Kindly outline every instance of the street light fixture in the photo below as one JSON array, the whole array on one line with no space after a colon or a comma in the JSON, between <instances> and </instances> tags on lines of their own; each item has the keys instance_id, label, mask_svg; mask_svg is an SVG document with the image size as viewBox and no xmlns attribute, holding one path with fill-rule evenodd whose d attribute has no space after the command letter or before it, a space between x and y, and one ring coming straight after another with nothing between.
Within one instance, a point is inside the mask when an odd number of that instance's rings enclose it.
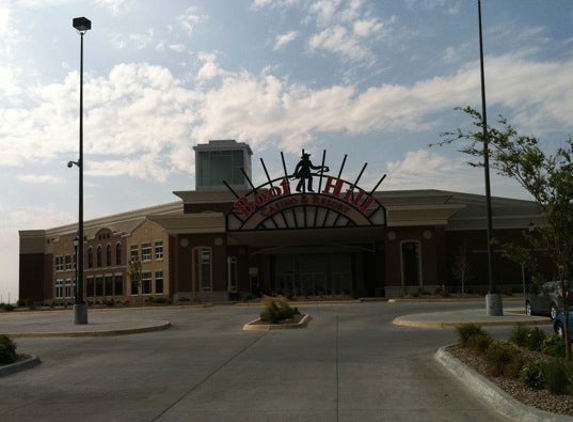
<instances>
[{"instance_id":1,"label":"street light fixture","mask_svg":"<svg viewBox=\"0 0 573 422\"><path fill-rule=\"evenodd\" d=\"M80 33L80 97L79 122L79 156L78 161L72 161L68 162L68 167L77 166L79 171L79 221L77 259L77 275L76 279L77 286L74 307L74 324L88 324L88 314L87 305L84 299L83 289L84 275L83 254L84 236L83 205L83 170L84 166L83 157L83 36L92 26L90 20L84 17L73 18L73 27Z\"/></svg>"}]
</instances>

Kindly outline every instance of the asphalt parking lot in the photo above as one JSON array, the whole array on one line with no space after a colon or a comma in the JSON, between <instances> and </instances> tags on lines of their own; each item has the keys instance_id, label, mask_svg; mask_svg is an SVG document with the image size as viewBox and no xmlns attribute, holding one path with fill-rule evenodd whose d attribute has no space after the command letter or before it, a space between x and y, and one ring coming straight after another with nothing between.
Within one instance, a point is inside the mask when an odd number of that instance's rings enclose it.
<instances>
[{"instance_id":1,"label":"asphalt parking lot","mask_svg":"<svg viewBox=\"0 0 573 422\"><path fill-rule=\"evenodd\" d=\"M27 332L52 334L68 326L85 334L70 336L22 336L17 338L19 352L38 355L43 363L34 368L0 378L0 419L14 421L55 421L80 419L86 421L466 421L508 421L487 402L481 399L434 359L437 349L456 341L455 329L403 326L392 324L397 317L435 312L456 312L482 308L484 304L478 301L461 303L399 303L305 304L299 308L313 317L306 329L252 332L242 330L243 325L259 313L257 307L223 306L200 308L90 312L90 327L74 328L71 312L0 316L0 332L23 330L17 326L28 326ZM85 331L142 327L162 327L152 331L139 330L123 336L116 332L98 336ZM509 331L507 327L493 327L500 336Z\"/></svg>"}]
</instances>

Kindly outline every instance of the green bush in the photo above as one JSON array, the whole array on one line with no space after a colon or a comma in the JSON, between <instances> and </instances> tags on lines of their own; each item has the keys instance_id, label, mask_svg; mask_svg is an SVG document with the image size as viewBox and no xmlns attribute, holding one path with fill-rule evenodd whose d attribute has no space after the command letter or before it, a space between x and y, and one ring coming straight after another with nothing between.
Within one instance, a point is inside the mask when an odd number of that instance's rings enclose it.
<instances>
[{"instance_id":1,"label":"green bush","mask_svg":"<svg viewBox=\"0 0 573 422\"><path fill-rule=\"evenodd\" d=\"M553 335L546 338L543 342L541 348L541 352L550 356L555 357L565 357L565 344L563 339L557 335Z\"/></svg>"},{"instance_id":2,"label":"green bush","mask_svg":"<svg viewBox=\"0 0 573 422\"><path fill-rule=\"evenodd\" d=\"M0 334L0 364L10 364L16 362L17 358L16 349L16 344L7 336L3 334Z\"/></svg>"},{"instance_id":3,"label":"green bush","mask_svg":"<svg viewBox=\"0 0 573 422\"><path fill-rule=\"evenodd\" d=\"M519 378L526 386L532 389L537 390L544 388L545 384L544 369L545 363L542 361L533 361L525 364L520 372Z\"/></svg>"},{"instance_id":4,"label":"green bush","mask_svg":"<svg viewBox=\"0 0 573 422\"><path fill-rule=\"evenodd\" d=\"M275 297L263 297L262 303L264 308L260 315L260 319L264 322L275 324L285 320L293 318L295 314L300 314L297 308L291 308L283 297L273 298Z\"/></svg>"},{"instance_id":5,"label":"green bush","mask_svg":"<svg viewBox=\"0 0 573 422\"><path fill-rule=\"evenodd\" d=\"M273 303L271 305L266 307L260 314L260 317L261 321L273 324L279 323L281 319L279 315L279 311L277 306Z\"/></svg>"},{"instance_id":6,"label":"green bush","mask_svg":"<svg viewBox=\"0 0 573 422\"><path fill-rule=\"evenodd\" d=\"M0 309L1 307L4 311L9 312L13 311L16 308L13 305L9 304L2 303L1 305L0 303Z\"/></svg>"},{"instance_id":7,"label":"green bush","mask_svg":"<svg viewBox=\"0 0 573 422\"><path fill-rule=\"evenodd\" d=\"M533 328L529 327L524 324L518 324L514 329L510 337L510 341L518 346L526 348L533 351L540 351L542 347L543 342L547 336L541 329L537 327Z\"/></svg>"},{"instance_id":8,"label":"green bush","mask_svg":"<svg viewBox=\"0 0 573 422\"><path fill-rule=\"evenodd\" d=\"M467 339L466 347L479 353L484 354L488 349L493 341L493 338L487 333L483 332L478 334L473 335Z\"/></svg>"},{"instance_id":9,"label":"green bush","mask_svg":"<svg viewBox=\"0 0 573 422\"><path fill-rule=\"evenodd\" d=\"M150 302L148 303L163 305L170 304L171 302L171 300L167 297L161 296L157 296L159 297L149 297L148 301Z\"/></svg>"},{"instance_id":10,"label":"green bush","mask_svg":"<svg viewBox=\"0 0 573 422\"><path fill-rule=\"evenodd\" d=\"M482 335L486 334L479 325L473 324L465 324L457 327L458 339L459 343L464 347L467 347L469 341L472 336L478 335Z\"/></svg>"},{"instance_id":11,"label":"green bush","mask_svg":"<svg viewBox=\"0 0 573 422\"><path fill-rule=\"evenodd\" d=\"M545 387L552 395L560 395L565 394L569 391L571 376L571 368L564 359L554 359L546 362L543 368L543 372L545 380Z\"/></svg>"},{"instance_id":12,"label":"green bush","mask_svg":"<svg viewBox=\"0 0 573 422\"><path fill-rule=\"evenodd\" d=\"M496 377L499 376L505 376L511 378L518 378L524 363L524 361L519 349L513 344L507 341L493 341L490 345L485 354L486 361L491 375Z\"/></svg>"}]
</instances>

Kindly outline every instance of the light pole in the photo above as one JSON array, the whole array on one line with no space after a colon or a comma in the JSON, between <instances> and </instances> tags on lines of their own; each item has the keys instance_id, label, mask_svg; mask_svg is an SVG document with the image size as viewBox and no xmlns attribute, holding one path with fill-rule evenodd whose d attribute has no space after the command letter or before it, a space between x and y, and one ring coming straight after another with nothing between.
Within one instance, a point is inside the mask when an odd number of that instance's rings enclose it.
<instances>
[{"instance_id":1,"label":"light pole","mask_svg":"<svg viewBox=\"0 0 573 422\"><path fill-rule=\"evenodd\" d=\"M503 315L502 295L498 293L495 285L494 272L493 246L492 242L493 238L493 226L489 163L489 145L487 122L486 92L485 87L484 55L483 50L482 22L481 11L481 0L477 0L478 4L479 37L480 53L481 96L482 104L482 117L484 168L484 175L486 202L487 224L487 248L489 292L486 296L486 314L489 316L499 316Z\"/></svg>"},{"instance_id":2,"label":"light pole","mask_svg":"<svg viewBox=\"0 0 573 422\"><path fill-rule=\"evenodd\" d=\"M74 302L76 301L79 296L78 293L78 262L78 252L79 238L77 235L73 240L74 249L75 253L74 258L75 280L74 298Z\"/></svg>"},{"instance_id":3,"label":"light pole","mask_svg":"<svg viewBox=\"0 0 573 422\"><path fill-rule=\"evenodd\" d=\"M83 170L84 166L83 157L83 38L85 33L92 28L91 21L84 17L73 18L73 27L79 32L81 41L80 56L80 97L79 120L79 157L77 162L69 161L68 168L75 164L78 168L79 172L79 217L77 267L77 292L74 305L74 324L88 324L88 314L87 305L84 300L83 288L84 276L84 262L83 264L84 253L83 249L84 241L83 200Z\"/></svg>"}]
</instances>

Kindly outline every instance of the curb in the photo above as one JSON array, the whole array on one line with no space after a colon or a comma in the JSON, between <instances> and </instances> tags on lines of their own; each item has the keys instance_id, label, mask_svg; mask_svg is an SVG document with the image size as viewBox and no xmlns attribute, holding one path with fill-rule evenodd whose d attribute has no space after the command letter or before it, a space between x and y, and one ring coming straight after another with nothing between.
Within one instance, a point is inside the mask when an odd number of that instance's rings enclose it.
<instances>
[{"instance_id":1,"label":"curb","mask_svg":"<svg viewBox=\"0 0 573 422\"><path fill-rule=\"evenodd\" d=\"M25 338L56 337L92 337L124 335L143 333L165 330L171 327L170 321L163 321L160 325L150 326L136 328L114 329L110 330L88 331L46 332L14 333L8 333L7 335L12 338Z\"/></svg>"},{"instance_id":2,"label":"curb","mask_svg":"<svg viewBox=\"0 0 573 422\"><path fill-rule=\"evenodd\" d=\"M391 323L395 325L411 327L436 328L459 327L470 323L482 326L502 326L515 325L522 321L510 320L512 321L489 321L485 320L475 321L453 321L449 322L439 321L423 321L421 320L417 321L411 320L407 317L396 317ZM544 320L527 320L527 325L546 325L552 322Z\"/></svg>"},{"instance_id":3,"label":"curb","mask_svg":"<svg viewBox=\"0 0 573 422\"><path fill-rule=\"evenodd\" d=\"M0 377L6 376L25 370L30 369L34 367L40 365L41 361L38 357L31 354L29 358L22 361L7 365L0 366Z\"/></svg>"},{"instance_id":4,"label":"curb","mask_svg":"<svg viewBox=\"0 0 573 422\"><path fill-rule=\"evenodd\" d=\"M440 363L464 385L469 388L481 398L491 405L496 411L509 418L523 422L573 422L573 418L565 415L550 413L522 403L515 399L504 391L471 368L463 364L446 351L446 347L441 347L433 357Z\"/></svg>"},{"instance_id":5,"label":"curb","mask_svg":"<svg viewBox=\"0 0 573 422\"><path fill-rule=\"evenodd\" d=\"M251 321L243 326L243 330L248 331L261 331L278 330L291 329L306 328L308 324L312 319L309 314L305 314L301 320L297 323L285 324L258 324L260 318Z\"/></svg>"}]
</instances>

